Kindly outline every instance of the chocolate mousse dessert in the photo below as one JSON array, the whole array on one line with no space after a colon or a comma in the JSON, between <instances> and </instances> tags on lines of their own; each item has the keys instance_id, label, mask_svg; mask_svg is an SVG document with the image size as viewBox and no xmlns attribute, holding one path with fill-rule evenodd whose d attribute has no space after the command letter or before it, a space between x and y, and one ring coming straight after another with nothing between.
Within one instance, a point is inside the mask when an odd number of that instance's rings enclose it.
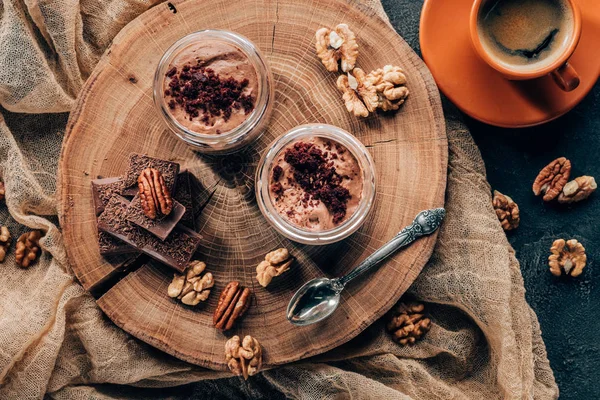
<instances>
[{"instance_id":1,"label":"chocolate mousse dessert","mask_svg":"<svg viewBox=\"0 0 600 400\"><path fill-rule=\"evenodd\" d=\"M274 161L270 176L270 194L274 207L280 215L297 227L312 231L323 231L331 229L341 224L353 215L361 200L363 188L363 175L359 163L351 152L344 146L334 141L319 137L312 137L293 142L281 151Z\"/></svg>"},{"instance_id":2,"label":"chocolate mousse dessert","mask_svg":"<svg viewBox=\"0 0 600 400\"><path fill-rule=\"evenodd\" d=\"M185 47L174 57L167 70L163 86L165 101L172 118L187 129L200 134L218 135L230 131L243 123L254 109L258 93L258 77L257 72L244 52L232 44L216 40L204 40Z\"/></svg>"}]
</instances>

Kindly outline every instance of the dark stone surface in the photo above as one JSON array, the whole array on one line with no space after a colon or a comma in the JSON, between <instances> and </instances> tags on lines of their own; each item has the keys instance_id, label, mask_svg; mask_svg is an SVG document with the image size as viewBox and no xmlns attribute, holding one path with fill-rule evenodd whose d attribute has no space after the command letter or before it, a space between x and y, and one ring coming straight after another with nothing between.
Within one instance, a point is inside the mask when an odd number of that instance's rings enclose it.
<instances>
[{"instance_id":1,"label":"dark stone surface","mask_svg":"<svg viewBox=\"0 0 600 400\"><path fill-rule=\"evenodd\" d=\"M527 300L538 316L551 365L560 389L560 399L600 399L600 285L596 282L600 277L600 245L600 194L596 193L586 201L570 206L547 204L532 194L531 185L540 169L555 158L561 156L569 158L573 165L572 177L583 175L600 176L600 164L598 160L600 149L600 83L597 83L591 93L571 112L551 123L528 129L505 129L492 127L467 118L467 123L480 149L485 162L489 181L492 187L512 197L520 205L521 225L517 230L507 235L516 252L525 282ZM588 264L581 277L572 279L555 278L548 272L547 259L552 241L558 237L578 239L587 249ZM418 31L422 1L396 0L382 0L393 25L402 37L420 54Z\"/></svg>"}]
</instances>

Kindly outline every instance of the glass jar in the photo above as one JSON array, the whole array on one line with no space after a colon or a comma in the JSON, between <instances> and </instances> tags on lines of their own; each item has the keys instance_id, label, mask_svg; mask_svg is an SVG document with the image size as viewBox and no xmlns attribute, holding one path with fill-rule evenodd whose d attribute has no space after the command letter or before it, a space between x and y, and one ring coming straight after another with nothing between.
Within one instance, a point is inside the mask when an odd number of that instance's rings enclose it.
<instances>
[{"instance_id":1,"label":"glass jar","mask_svg":"<svg viewBox=\"0 0 600 400\"><path fill-rule=\"evenodd\" d=\"M153 93L154 103L167 126L177 137L198 151L204 153L228 153L238 150L259 137L263 132L271 114L274 102L274 87L272 74L269 66L257 47L248 39L240 34L223 30L202 30L188 35L174 43L165 53L159 63L154 78ZM182 124L172 114L165 96L167 73L173 60L185 50L196 44L209 42L226 44L229 48L233 47L240 50L247 58L256 73L258 87L253 110L246 116L244 121L227 131L207 134L192 130Z\"/></svg>"},{"instance_id":2,"label":"glass jar","mask_svg":"<svg viewBox=\"0 0 600 400\"><path fill-rule=\"evenodd\" d=\"M291 240L309 245L323 245L332 243L342 240L358 230L364 222L372 208L375 197L375 170L374 163L368 151L362 143L351 134L340 128L331 125L321 124L308 124L299 126L289 131L274 141L267 149L259 162L256 174L256 183L255 187L257 202L262 213L269 223L281 234ZM319 231L304 229L294 224L280 214L274 206L270 189L271 172L278 157L289 145L302 139L308 139L313 137L319 137L343 145L354 157L357 161L362 173L363 182L361 199L353 214L338 225L330 229Z\"/></svg>"}]
</instances>

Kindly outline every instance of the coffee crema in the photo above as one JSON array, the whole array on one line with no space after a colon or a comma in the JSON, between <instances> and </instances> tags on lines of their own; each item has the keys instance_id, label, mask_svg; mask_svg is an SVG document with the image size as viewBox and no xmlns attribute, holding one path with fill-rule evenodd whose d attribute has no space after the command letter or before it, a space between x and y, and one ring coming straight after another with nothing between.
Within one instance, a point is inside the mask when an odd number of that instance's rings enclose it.
<instances>
[{"instance_id":1,"label":"coffee crema","mask_svg":"<svg viewBox=\"0 0 600 400\"><path fill-rule=\"evenodd\" d=\"M560 57L566 46L573 31L573 17L571 9L566 0L489 0L482 7L479 13L478 24L478 31L483 46L490 56L507 67L522 70L542 68L550 64Z\"/></svg>"}]
</instances>

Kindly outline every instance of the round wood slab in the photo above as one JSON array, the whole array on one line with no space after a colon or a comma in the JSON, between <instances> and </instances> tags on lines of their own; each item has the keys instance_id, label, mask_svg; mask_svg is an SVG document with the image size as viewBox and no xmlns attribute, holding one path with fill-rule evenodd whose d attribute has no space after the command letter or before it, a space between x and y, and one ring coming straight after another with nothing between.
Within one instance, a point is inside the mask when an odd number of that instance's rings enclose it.
<instances>
[{"instance_id":1,"label":"round wood slab","mask_svg":"<svg viewBox=\"0 0 600 400\"><path fill-rule=\"evenodd\" d=\"M438 91L425 65L401 38L369 9L340 0L328 1L294 0L200 1L192 0L159 4L124 27L89 78L70 117L60 162L60 219L70 263L82 285L98 297L98 305L119 326L136 337L176 357L208 368L225 369L224 342L233 334L254 336L265 346L264 366L272 367L321 353L347 342L391 308L417 276L431 254L437 235L419 239L414 245L398 253L369 276L352 283L343 294L340 308L326 321L306 327L295 327L286 320L285 310L291 296L304 282L316 277L342 275L410 223L420 210L443 206L447 163L447 140ZM274 72L277 102L267 132L254 146L230 156L203 156L192 151L168 132L152 104L152 80L159 58L172 43L188 33L208 28L233 30L247 36L263 51ZM257 161L269 142L297 125L316 122L335 124L354 134L369 148L377 167L377 194L373 213L358 232L336 245L314 247L295 244L278 235L263 218L254 199L254 174ZM180 305L166 295L173 273L166 267L148 262L136 269L129 266L126 258L105 259L99 256L90 185L95 176L118 176L124 172L131 151L176 161L193 173L199 181L198 202L208 201L197 217L198 229L204 237L196 258L206 262L217 283L208 301L194 309ZM407 72L410 97L398 112L357 119L347 112L335 84L338 74L326 71L314 53L314 32L320 27L344 23L348 23L360 42L358 65L367 71L389 64L401 65ZM223 334L212 327L212 315L222 288L233 279L253 289L255 297L252 307L233 331ZM286 246L298 260L266 290L255 281L255 267L268 251Z\"/></svg>"}]
</instances>

